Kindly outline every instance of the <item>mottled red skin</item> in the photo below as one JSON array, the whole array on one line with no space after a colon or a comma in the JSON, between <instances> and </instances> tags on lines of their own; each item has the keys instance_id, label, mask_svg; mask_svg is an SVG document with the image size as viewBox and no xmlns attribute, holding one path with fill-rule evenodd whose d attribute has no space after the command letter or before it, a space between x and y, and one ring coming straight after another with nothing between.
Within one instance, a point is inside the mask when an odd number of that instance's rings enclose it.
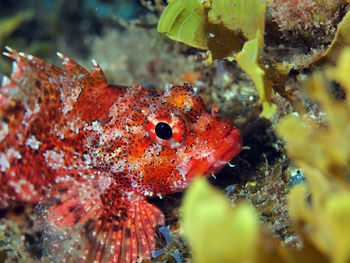
<instances>
[{"instance_id":1,"label":"mottled red skin","mask_svg":"<svg viewBox=\"0 0 350 263\"><path fill-rule=\"evenodd\" d=\"M10 79L4 79L0 92L0 207L6 207L20 203L38 203L39 227L46 233L44 240L52 252L52 260L72 262L136 262L150 256L150 252L155 248L154 227L165 222L159 210L145 201L148 197L160 196L179 191L187 187L193 177L215 172L223 167L241 148L240 131L215 113L207 111L202 100L189 85L168 87L160 94L137 85L130 87L108 85L101 69L96 64L91 74L73 61L61 55L64 62L64 70L34 57L9 49L8 55L16 62ZM158 122L166 122L172 127L173 135L171 139L163 140L156 136L154 128Z\"/></svg>"}]
</instances>

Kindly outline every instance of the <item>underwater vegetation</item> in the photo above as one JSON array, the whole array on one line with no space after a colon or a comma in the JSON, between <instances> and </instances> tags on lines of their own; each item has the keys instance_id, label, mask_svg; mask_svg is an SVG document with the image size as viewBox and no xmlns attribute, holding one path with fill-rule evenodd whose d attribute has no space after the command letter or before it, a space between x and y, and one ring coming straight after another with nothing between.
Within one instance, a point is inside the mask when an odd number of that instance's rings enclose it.
<instances>
[{"instance_id":1,"label":"underwater vegetation","mask_svg":"<svg viewBox=\"0 0 350 263\"><path fill-rule=\"evenodd\" d=\"M250 77L259 93L261 102L263 106L262 116L269 118L277 109L271 102L273 91L292 101L297 109L301 110L301 106L291 99L291 91L285 90L285 85L288 74L291 70L306 67L328 53L336 47L334 43L327 49L328 41L340 42L340 46L349 44L349 32L348 15L347 13L337 28L337 22L344 16L346 1L313 1L309 0L297 1L266 1L254 0L242 1L208 0L203 1L197 0L171 0L163 13L158 24L158 31L165 33L172 39L200 49L208 50L207 63L211 63L213 59L225 58L231 60L235 60ZM294 58L273 55L268 49L275 48L277 44L287 47L300 47L300 42L314 53L317 57L300 57L301 54L294 53ZM279 31L270 34L273 27L279 27ZM292 39L298 39L299 43L294 43ZM339 34L345 37L340 39Z\"/></svg>"},{"instance_id":2,"label":"underwater vegetation","mask_svg":"<svg viewBox=\"0 0 350 263\"><path fill-rule=\"evenodd\" d=\"M76 1L62 0L46 1L29 1L21 8L21 1L0 2L0 25L2 29L1 50L5 44L53 62L56 50L69 55L88 69L91 58L95 59L103 69L109 82L130 86L134 83L142 84L146 89L161 88L167 83L182 85L185 81L193 84L208 105L218 104L220 115L233 121L242 132L243 150L224 169L207 180L196 180L186 192L181 206L181 194L156 198L150 202L165 214L165 225L157 235L157 247L143 263L178 262L349 262L350 226L349 157L350 97L350 16L348 0L177 0L162 1L82 0ZM14 212L0 210L0 262L38 262L44 260L45 253L41 243L42 233L32 229L36 219L30 209L16 208ZM12 71L7 60L0 58L0 70L8 74Z\"/></svg>"},{"instance_id":3,"label":"underwater vegetation","mask_svg":"<svg viewBox=\"0 0 350 263\"><path fill-rule=\"evenodd\" d=\"M18 14L9 18L4 18L0 20L0 25L1 29L0 36L0 45L4 38L11 34L19 25L25 21L30 19L33 15L34 14L30 11L23 11L25 12L21 12Z\"/></svg>"},{"instance_id":4,"label":"underwater vegetation","mask_svg":"<svg viewBox=\"0 0 350 263\"><path fill-rule=\"evenodd\" d=\"M349 145L350 109L350 80L349 76L350 64L350 46L342 51L335 67L327 67L324 71L315 73L305 82L305 91L311 99L319 103L325 119L322 123L318 122L311 113L302 115L289 115L281 119L276 128L278 134L286 140L287 155L305 172L306 182L292 187L288 196L288 210L293 224L293 228L303 241L302 247L298 249L285 247L273 239L259 223L258 214L252 205L242 202L231 207L223 194L209 186L203 179L199 179L191 185L184 198L182 223L193 250L194 262L329 262L344 263L350 261L350 198L349 171L350 149ZM345 91L345 101L340 101L334 99L327 89L332 81L337 81Z\"/></svg>"},{"instance_id":5,"label":"underwater vegetation","mask_svg":"<svg viewBox=\"0 0 350 263\"><path fill-rule=\"evenodd\" d=\"M231 207L222 193L213 189L202 179L198 179L190 188L184 198L182 223L193 250L193 258L196 262L348 262L350 258L350 199L349 176L350 78L350 47L346 48L349 43L349 13L345 14L338 26L333 26L335 15L346 2L324 1L271 1L271 14L283 33L283 37L288 38L287 34L297 34L304 39L320 38L319 32L332 36L330 43L318 51L318 56L307 63L320 63L324 65L323 71L317 72L308 77L303 86L303 91L313 101L319 104L322 120L316 117L312 111L303 109L303 104L294 104L297 114L290 114L279 121L274 130L286 141L287 156L305 173L306 181L291 187L288 197L288 209L294 231L301 237L302 244L298 249L282 246L271 237L259 223L259 217L253 206L243 202ZM168 6L159 22L158 31L167 33L169 38L209 51L208 61L221 58L234 59L252 79L260 95L262 103L266 102L262 116L269 117L277 110L270 105L273 89L278 92L276 88L281 80L284 84L289 71L307 64L288 61L281 62L273 62L276 57L272 57L262 50L262 36L264 20L253 29L257 35L249 34L251 18L265 17L265 2L255 1L256 9L248 8L252 1L188 1L186 6L181 10L181 1L173 0ZM241 45L228 45L231 49L219 55L216 51L225 37L230 38L234 37ZM330 92L331 81L338 84L343 91L343 99L337 101ZM325 58L333 60L338 57L337 66L325 66ZM274 69L272 73L268 71L272 61ZM240 23L228 23L240 18ZM229 13L238 16L230 18ZM218 26L213 31L213 23ZM249 14L244 8L251 10ZM194 31L202 33L194 35Z\"/></svg>"},{"instance_id":6,"label":"underwater vegetation","mask_svg":"<svg viewBox=\"0 0 350 263\"><path fill-rule=\"evenodd\" d=\"M209 1L192 0L188 1L184 0L172 0L162 14L158 24L158 31L167 33L170 38L184 43L197 48L204 49L209 51L207 61L210 65L213 59L228 58L233 60L236 56L237 61L246 72L251 76L260 95L261 101L264 105L265 114L270 115L274 110L269 101L271 97L271 91L263 87L263 77L264 71L257 65L258 49L263 47L263 40L262 35L264 31L265 23L266 2L257 0L239 1ZM242 49L247 50L238 54ZM253 67L248 67L249 63Z\"/></svg>"}]
</instances>

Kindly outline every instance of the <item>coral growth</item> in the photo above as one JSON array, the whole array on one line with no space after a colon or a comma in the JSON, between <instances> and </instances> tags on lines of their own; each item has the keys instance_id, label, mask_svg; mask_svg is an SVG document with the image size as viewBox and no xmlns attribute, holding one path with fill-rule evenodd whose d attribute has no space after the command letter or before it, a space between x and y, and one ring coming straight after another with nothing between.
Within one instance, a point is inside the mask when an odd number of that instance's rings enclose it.
<instances>
[{"instance_id":1,"label":"coral growth","mask_svg":"<svg viewBox=\"0 0 350 263\"><path fill-rule=\"evenodd\" d=\"M347 2L343 0L339 1L307 0L271 0L270 2L272 14L276 22L282 31L295 31L299 30L307 33L305 30L309 29L310 30L317 28L322 28L328 30L332 28L332 23L334 23L337 16L335 15L338 10L338 8Z\"/></svg>"},{"instance_id":2,"label":"coral growth","mask_svg":"<svg viewBox=\"0 0 350 263\"><path fill-rule=\"evenodd\" d=\"M300 27L300 29L306 29L312 27L314 24L313 18L312 9L315 4L313 0L291 0L287 1L279 0L272 0L271 2L272 12L273 16L276 17L276 21L281 28L285 30L292 30Z\"/></svg>"}]
</instances>

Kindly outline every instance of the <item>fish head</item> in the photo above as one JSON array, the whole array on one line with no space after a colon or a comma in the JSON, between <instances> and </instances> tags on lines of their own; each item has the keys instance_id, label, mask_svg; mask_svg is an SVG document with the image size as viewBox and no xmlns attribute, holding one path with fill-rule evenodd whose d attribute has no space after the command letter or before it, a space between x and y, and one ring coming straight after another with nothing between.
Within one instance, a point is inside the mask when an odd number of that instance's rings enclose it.
<instances>
[{"instance_id":1,"label":"fish head","mask_svg":"<svg viewBox=\"0 0 350 263\"><path fill-rule=\"evenodd\" d=\"M175 191L185 188L194 177L205 175L209 175L218 171L223 167L236 155L240 152L242 142L240 130L233 125L231 121L225 119L216 113L215 106L212 110L208 111L202 99L190 85L167 87L160 96L158 103L148 113L146 117L145 126L146 134L150 141L161 150L153 157L154 163L159 164L158 169L155 169L155 178L157 173L163 173L164 167L169 171L166 177L171 189Z\"/></svg>"}]
</instances>

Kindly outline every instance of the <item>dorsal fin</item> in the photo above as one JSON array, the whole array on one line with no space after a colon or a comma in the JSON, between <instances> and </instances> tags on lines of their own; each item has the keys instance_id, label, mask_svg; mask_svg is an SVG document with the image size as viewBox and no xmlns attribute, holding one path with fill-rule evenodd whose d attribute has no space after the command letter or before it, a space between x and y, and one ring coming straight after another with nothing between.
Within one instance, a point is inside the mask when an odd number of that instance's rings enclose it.
<instances>
[{"instance_id":1,"label":"dorsal fin","mask_svg":"<svg viewBox=\"0 0 350 263\"><path fill-rule=\"evenodd\" d=\"M7 47L8 52L3 52L3 55L13 59L12 70L10 78L3 77L7 80L1 88L1 93L6 95L8 98L15 99L22 102L27 108L31 103L39 98L44 99L42 98L59 99L59 94L58 89L55 87L58 85L52 85L51 82L53 82L55 78L50 76L56 76L63 75L63 70L49 63L30 55L15 51L14 49Z\"/></svg>"},{"instance_id":2,"label":"dorsal fin","mask_svg":"<svg viewBox=\"0 0 350 263\"><path fill-rule=\"evenodd\" d=\"M10 98L17 99L27 106L39 99L49 105L57 105L62 97L61 93L69 94L71 89L78 87L82 90L87 86L99 89L108 86L102 70L94 60L93 62L94 70L90 73L85 69L74 61L58 52L57 54L63 61L63 69L36 57L31 55L16 51L12 48L6 47L8 52L3 52L4 55L14 60L12 72L10 79L5 77L5 84L1 87L0 92Z\"/></svg>"},{"instance_id":3,"label":"dorsal fin","mask_svg":"<svg viewBox=\"0 0 350 263\"><path fill-rule=\"evenodd\" d=\"M90 74L88 71L73 60L67 57L61 53L57 51L57 55L61 60L62 58L64 69L66 70L67 74L73 77L75 77L81 75L87 76L91 78L97 83L105 83L106 81L105 75L100 67L97 63L96 60L92 59L91 62L94 68L92 72Z\"/></svg>"}]
</instances>

